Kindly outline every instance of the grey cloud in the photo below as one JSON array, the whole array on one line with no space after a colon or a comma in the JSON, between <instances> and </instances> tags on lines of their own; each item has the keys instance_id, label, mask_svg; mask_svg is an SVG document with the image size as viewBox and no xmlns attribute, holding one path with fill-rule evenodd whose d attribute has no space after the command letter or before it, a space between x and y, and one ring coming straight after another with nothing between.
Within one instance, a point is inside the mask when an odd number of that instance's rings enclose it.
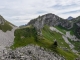
<instances>
[{"instance_id":1,"label":"grey cloud","mask_svg":"<svg viewBox=\"0 0 80 60\"><path fill-rule=\"evenodd\" d=\"M76 13L80 12L80 10L74 10L76 11L72 11L61 13L63 14L67 14Z\"/></svg>"},{"instance_id":2,"label":"grey cloud","mask_svg":"<svg viewBox=\"0 0 80 60\"><path fill-rule=\"evenodd\" d=\"M59 4L52 6L50 7L52 8L62 10L62 9L66 9L70 8L79 7L80 5L75 4L73 3L74 4L69 4L64 6Z\"/></svg>"}]
</instances>

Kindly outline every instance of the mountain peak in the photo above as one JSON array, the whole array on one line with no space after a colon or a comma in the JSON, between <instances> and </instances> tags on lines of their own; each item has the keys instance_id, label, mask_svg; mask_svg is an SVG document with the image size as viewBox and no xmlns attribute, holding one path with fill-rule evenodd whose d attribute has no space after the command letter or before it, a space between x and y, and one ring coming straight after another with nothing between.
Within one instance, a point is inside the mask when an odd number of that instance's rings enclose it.
<instances>
[{"instance_id":1,"label":"mountain peak","mask_svg":"<svg viewBox=\"0 0 80 60\"><path fill-rule=\"evenodd\" d=\"M32 25L38 29L40 29L44 27L44 25L52 26L56 26L60 25L66 28L70 28L71 27L71 23L68 22L68 21L61 18L54 14L50 13L43 15L36 18L37 19L32 19L28 24L28 25ZM69 26L68 27L68 25L69 25Z\"/></svg>"},{"instance_id":2,"label":"mountain peak","mask_svg":"<svg viewBox=\"0 0 80 60\"><path fill-rule=\"evenodd\" d=\"M74 17L70 16L66 19L68 20L72 20L73 18Z\"/></svg>"}]
</instances>

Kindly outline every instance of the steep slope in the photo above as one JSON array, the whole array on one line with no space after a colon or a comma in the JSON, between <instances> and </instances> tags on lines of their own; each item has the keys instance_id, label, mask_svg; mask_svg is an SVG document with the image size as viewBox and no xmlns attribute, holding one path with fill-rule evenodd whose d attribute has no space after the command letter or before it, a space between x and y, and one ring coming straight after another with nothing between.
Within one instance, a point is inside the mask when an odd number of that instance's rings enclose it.
<instances>
[{"instance_id":1,"label":"steep slope","mask_svg":"<svg viewBox=\"0 0 80 60\"><path fill-rule=\"evenodd\" d=\"M27 25L28 26L26 26L22 28L17 29L15 32L15 36L14 43L11 47L13 49L23 46L23 47L29 44L32 44L40 46L46 49L43 50L46 50L47 49L52 51L59 55L64 56L65 59L68 60L74 60L78 57L78 53L79 53L76 48L76 50L75 51L75 47L78 47L74 45L76 44L72 44L74 43L70 41L74 41L71 37L67 36L69 35L68 32L69 30L69 32L73 32L73 31L72 29L74 24L71 22L67 20L65 20L53 14L50 13L42 16L39 16L39 17L30 21ZM57 41L58 45L59 46L55 48L53 44L55 40ZM72 36L71 33L70 36Z\"/></svg>"},{"instance_id":2,"label":"steep slope","mask_svg":"<svg viewBox=\"0 0 80 60\"><path fill-rule=\"evenodd\" d=\"M44 25L48 25L48 26L55 26L57 28L62 30L62 32L67 33L63 31L64 29L65 31L70 31L70 33L71 35L74 35L76 40L79 40L80 37L79 37L80 35L79 35L80 33L79 33L79 30L80 28L78 27L79 26L79 17L72 19L71 21L65 20L65 19L63 19L55 15L55 14L51 14L51 13L45 15L47 15L39 16L38 18L32 20L28 23L28 25L33 25L38 30L39 33L42 33L40 32L41 30L44 27ZM62 29L63 29L63 30Z\"/></svg>"},{"instance_id":3,"label":"steep slope","mask_svg":"<svg viewBox=\"0 0 80 60\"><path fill-rule=\"evenodd\" d=\"M56 53L60 55L65 57L66 60L70 60L73 59L73 60L78 56L72 52L71 51L70 47L69 46L64 40L62 37L62 35L60 33L50 30L48 26L45 26L42 30L43 37L42 35L42 37L37 35L36 32L37 32L35 28L33 26L29 26L29 27L18 29L15 31L15 35L14 44L10 47L13 49L23 46L25 46L29 44L32 44L40 46L46 49L43 50L49 49L47 50L51 50ZM55 39L56 39L58 43L58 47L56 48L53 47L53 43ZM34 49L35 49L35 48L34 47Z\"/></svg>"},{"instance_id":4,"label":"steep slope","mask_svg":"<svg viewBox=\"0 0 80 60\"><path fill-rule=\"evenodd\" d=\"M76 36L75 39L76 37L75 41L77 38L80 39L80 16L79 16L75 18L74 18L71 20L69 21L72 23L73 27L70 29L66 29L63 27L59 26L59 28L64 29L62 30L70 31L71 36L72 35L75 35Z\"/></svg>"},{"instance_id":5,"label":"steep slope","mask_svg":"<svg viewBox=\"0 0 80 60\"><path fill-rule=\"evenodd\" d=\"M0 15L0 30L3 30L1 31L6 32L8 30L12 30L12 26L9 25L11 24L7 21Z\"/></svg>"},{"instance_id":6,"label":"steep slope","mask_svg":"<svg viewBox=\"0 0 80 60\"><path fill-rule=\"evenodd\" d=\"M74 31L76 36L78 37L76 38L80 38L80 16L76 17L78 18L73 19L72 23L73 22L74 23L74 27L72 27L76 30Z\"/></svg>"},{"instance_id":7,"label":"steep slope","mask_svg":"<svg viewBox=\"0 0 80 60\"><path fill-rule=\"evenodd\" d=\"M0 56L2 52L5 48L6 50L6 47L10 47L13 43L14 39L14 32L17 27L12 24L6 20L0 15Z\"/></svg>"}]
</instances>

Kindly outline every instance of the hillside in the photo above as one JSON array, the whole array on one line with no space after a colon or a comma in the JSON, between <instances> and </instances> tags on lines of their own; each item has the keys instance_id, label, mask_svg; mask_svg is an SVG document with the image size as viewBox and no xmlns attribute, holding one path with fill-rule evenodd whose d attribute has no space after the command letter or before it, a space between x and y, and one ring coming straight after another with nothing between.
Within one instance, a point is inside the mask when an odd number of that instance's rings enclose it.
<instances>
[{"instance_id":1,"label":"hillside","mask_svg":"<svg viewBox=\"0 0 80 60\"><path fill-rule=\"evenodd\" d=\"M12 24L6 20L0 15L0 55L2 55L2 51L8 47L9 47L13 44L14 38L14 32L17 27Z\"/></svg>"},{"instance_id":2,"label":"hillside","mask_svg":"<svg viewBox=\"0 0 80 60\"><path fill-rule=\"evenodd\" d=\"M80 48L79 44L80 44L79 40L75 34L73 29L74 29L76 28L73 22L71 22L67 20L61 18L53 14L50 13L42 16L37 17L39 18L33 19L27 24L28 25L22 28L17 29L14 33L15 35L14 44L10 47L13 49L17 49L15 48L21 47L28 46L26 45L32 44L36 46L37 45L42 47L46 49L43 49L45 50L47 49L52 51L53 52L54 52L60 56L64 57L66 60L75 60L77 57L78 59L78 57L80 53L79 46ZM54 45L53 45L55 40L57 41L58 45L58 47L54 47Z\"/></svg>"},{"instance_id":3,"label":"hillside","mask_svg":"<svg viewBox=\"0 0 80 60\"><path fill-rule=\"evenodd\" d=\"M75 31L74 29L75 33L76 36L78 36L76 37L80 39L80 16L76 17L78 18L73 19L73 21L72 22L74 23L74 27Z\"/></svg>"},{"instance_id":4,"label":"hillside","mask_svg":"<svg viewBox=\"0 0 80 60\"><path fill-rule=\"evenodd\" d=\"M4 32L8 31L7 30L11 31L12 29L12 27L8 21L6 20L0 15L0 30L2 30Z\"/></svg>"}]
</instances>

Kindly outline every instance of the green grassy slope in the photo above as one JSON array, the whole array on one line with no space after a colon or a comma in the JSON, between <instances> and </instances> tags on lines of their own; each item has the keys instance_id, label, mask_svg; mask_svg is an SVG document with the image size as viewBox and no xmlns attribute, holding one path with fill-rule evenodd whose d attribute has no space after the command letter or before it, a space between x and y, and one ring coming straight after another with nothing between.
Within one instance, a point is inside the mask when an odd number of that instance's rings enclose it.
<instances>
[{"instance_id":1,"label":"green grassy slope","mask_svg":"<svg viewBox=\"0 0 80 60\"><path fill-rule=\"evenodd\" d=\"M77 56L73 53L72 53L68 44L63 40L62 35L56 32L51 31L48 26L45 26L42 30L43 37L41 38L40 39L38 35L37 37L37 33L35 28L31 26L29 26L25 28L18 29L15 31L15 35L14 44L10 47L13 49L17 48L18 47L25 46L29 44L33 44L36 45L36 44L40 46L51 50L55 52L60 55L64 56L66 59L67 60L74 60ZM56 39L58 42L58 47L55 49L53 46L53 41ZM68 51L66 51L60 48L61 47L66 47L70 50Z\"/></svg>"},{"instance_id":2,"label":"green grassy slope","mask_svg":"<svg viewBox=\"0 0 80 60\"><path fill-rule=\"evenodd\" d=\"M56 28L60 31L64 33L66 32L66 31L70 31L71 35L73 35L73 34L77 36L79 39L79 37L75 31L78 26L75 24L74 23L74 27L72 29L68 30L60 26L56 26L55 28ZM70 41L72 40L68 38L68 40L76 47L74 49L80 52L80 42L78 41ZM63 31L65 30L65 32Z\"/></svg>"},{"instance_id":3,"label":"green grassy slope","mask_svg":"<svg viewBox=\"0 0 80 60\"><path fill-rule=\"evenodd\" d=\"M4 25L1 25L0 23L0 30L2 30L4 32L8 31L7 30L11 31L12 27L12 26L9 25L10 23L6 21L5 23L4 21Z\"/></svg>"},{"instance_id":4,"label":"green grassy slope","mask_svg":"<svg viewBox=\"0 0 80 60\"><path fill-rule=\"evenodd\" d=\"M70 31L70 34L73 35L74 35L78 38L80 38L76 31L76 30L78 27L74 22L73 28L69 29L67 29L61 26L55 26L55 28L56 28L65 34L66 34L66 31Z\"/></svg>"},{"instance_id":5,"label":"green grassy slope","mask_svg":"<svg viewBox=\"0 0 80 60\"><path fill-rule=\"evenodd\" d=\"M57 53L62 55L68 60L73 60L77 57L76 56L75 54L71 52L69 45L64 41L61 34L54 31L51 31L48 26L45 26L42 31L43 32L43 36L47 39L52 42L56 39L58 43L58 48L56 50ZM70 50L66 51L61 49L60 47L66 47Z\"/></svg>"},{"instance_id":6,"label":"green grassy slope","mask_svg":"<svg viewBox=\"0 0 80 60\"><path fill-rule=\"evenodd\" d=\"M71 41L71 39L67 39L76 47L74 49L80 52L80 42L78 41Z\"/></svg>"},{"instance_id":7,"label":"green grassy slope","mask_svg":"<svg viewBox=\"0 0 80 60\"><path fill-rule=\"evenodd\" d=\"M13 33L15 33L15 37L13 46L11 47L18 48L16 47L26 46L26 45L31 43L35 44L36 39L37 41L37 37L36 34L37 36L35 29L36 28L30 27L26 27L28 28L18 29Z\"/></svg>"},{"instance_id":8,"label":"green grassy slope","mask_svg":"<svg viewBox=\"0 0 80 60\"><path fill-rule=\"evenodd\" d=\"M47 39L43 38L38 40L37 32L36 31L34 27L29 26L25 28L18 29L14 32L15 34L14 44L10 47L14 49L15 49L15 48L28 45L29 44L36 44L45 48L50 48L50 47L52 43L53 42L49 42Z\"/></svg>"},{"instance_id":9,"label":"green grassy slope","mask_svg":"<svg viewBox=\"0 0 80 60\"><path fill-rule=\"evenodd\" d=\"M43 32L43 36L47 39L53 42L55 39L59 42L58 43L59 47L67 47L69 49L70 48L68 44L63 40L65 39L63 39L61 34L54 31L51 31L48 26L45 26L42 31Z\"/></svg>"}]
</instances>

